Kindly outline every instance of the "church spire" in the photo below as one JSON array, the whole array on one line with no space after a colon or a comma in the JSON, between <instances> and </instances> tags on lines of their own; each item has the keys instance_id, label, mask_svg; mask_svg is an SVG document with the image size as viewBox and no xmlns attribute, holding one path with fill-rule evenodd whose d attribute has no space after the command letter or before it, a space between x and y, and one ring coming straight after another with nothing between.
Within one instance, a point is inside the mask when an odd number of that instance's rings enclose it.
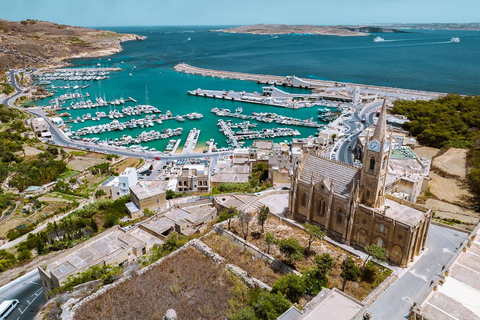
<instances>
[{"instance_id":1,"label":"church spire","mask_svg":"<svg viewBox=\"0 0 480 320\"><path fill-rule=\"evenodd\" d=\"M387 129L386 120L386 99L385 97L383 103L382 107L377 123L375 130L372 137L372 141L374 139L382 143L386 136L386 127Z\"/></svg>"}]
</instances>

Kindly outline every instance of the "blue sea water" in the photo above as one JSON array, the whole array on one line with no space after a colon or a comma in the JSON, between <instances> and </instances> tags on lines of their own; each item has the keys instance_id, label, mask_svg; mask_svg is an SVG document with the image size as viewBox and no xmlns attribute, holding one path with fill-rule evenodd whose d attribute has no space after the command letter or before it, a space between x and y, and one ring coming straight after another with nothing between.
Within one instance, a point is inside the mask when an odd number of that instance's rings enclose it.
<instances>
[{"instance_id":1,"label":"blue sea water","mask_svg":"<svg viewBox=\"0 0 480 320\"><path fill-rule=\"evenodd\" d=\"M118 27L109 29L119 32L133 33L147 36L146 41L130 41L122 44L124 51L108 57L89 59L80 59L72 61L77 67L94 66L99 63L106 67L121 67L123 71L111 73L109 79L92 83L86 91L92 95L106 95L107 99L132 96L140 103L145 103L145 88L148 87L149 103L164 111L171 110L173 114L184 114L195 111L204 114L204 119L181 123L166 121L161 125L155 125L155 130L184 126L182 138L184 142L190 128L201 128L200 145L212 138L221 146L225 146L225 139L216 125L218 118L209 111L214 107L234 109L241 104L246 115L252 112L272 112L304 119L317 116L317 108L295 110L189 96L186 91L198 88L220 90L261 91L261 85L252 82L216 79L179 73L172 70L175 64L183 62L199 67L242 72L279 75L295 75L301 77L434 91L476 95L480 93L480 32L470 31L442 31L413 30L409 33L397 33L379 34L387 41L374 43L371 37L345 37L306 35L280 35L275 37L267 35L231 34L207 31L218 27ZM146 144L162 151L167 142L160 140ZM305 136L313 135L317 129L295 127ZM135 135L144 130L135 129L115 133L117 137L123 134ZM87 110L70 110L74 118ZM99 122L73 124L73 129ZM453 36L460 37L461 43L449 43ZM259 128L274 127L275 125L260 124Z\"/></svg>"}]
</instances>

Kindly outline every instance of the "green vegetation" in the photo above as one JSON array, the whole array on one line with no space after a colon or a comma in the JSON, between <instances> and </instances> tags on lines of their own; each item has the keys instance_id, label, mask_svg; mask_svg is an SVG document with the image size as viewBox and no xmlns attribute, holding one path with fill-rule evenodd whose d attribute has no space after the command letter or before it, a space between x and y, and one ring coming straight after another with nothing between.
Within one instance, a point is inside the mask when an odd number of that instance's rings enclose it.
<instances>
[{"instance_id":1,"label":"green vegetation","mask_svg":"<svg viewBox=\"0 0 480 320\"><path fill-rule=\"evenodd\" d=\"M69 37L64 41L73 45L82 46L89 46L90 44L91 43L87 42L84 40L77 37Z\"/></svg>"},{"instance_id":2,"label":"green vegetation","mask_svg":"<svg viewBox=\"0 0 480 320\"><path fill-rule=\"evenodd\" d=\"M212 188L212 194L230 193L237 192L245 192L249 193L258 192L266 189L272 187L271 183L267 182L268 174L268 166L262 163L260 163L253 167L252 172L249 177L249 181L245 183L232 183L228 182L220 183L219 185Z\"/></svg>"},{"instance_id":3,"label":"green vegetation","mask_svg":"<svg viewBox=\"0 0 480 320\"><path fill-rule=\"evenodd\" d=\"M300 296L305 293L306 289L305 283L301 277L293 273L291 273L283 276L278 279L272 288L272 293L276 293L279 292L283 294L289 301L296 302Z\"/></svg>"},{"instance_id":4,"label":"green vegetation","mask_svg":"<svg viewBox=\"0 0 480 320\"><path fill-rule=\"evenodd\" d=\"M304 257L304 249L297 239L295 238L287 238L283 239L276 240L276 244L279 250L290 263L296 261L302 260Z\"/></svg>"},{"instance_id":5,"label":"green vegetation","mask_svg":"<svg viewBox=\"0 0 480 320\"><path fill-rule=\"evenodd\" d=\"M393 113L406 115L410 121L404 124L404 128L416 135L419 142L425 145L438 148L449 147L469 148L477 144L475 140L478 135L478 128L480 128L480 96L474 97L469 96L465 97L457 95L448 95L439 99L430 101L415 101L398 100L394 102Z\"/></svg>"},{"instance_id":6,"label":"green vegetation","mask_svg":"<svg viewBox=\"0 0 480 320\"><path fill-rule=\"evenodd\" d=\"M171 199L185 196L185 193L180 192L176 192L172 190L168 189L167 191L166 189L166 199L169 200Z\"/></svg>"},{"instance_id":7,"label":"green vegetation","mask_svg":"<svg viewBox=\"0 0 480 320\"><path fill-rule=\"evenodd\" d=\"M60 293L70 291L76 286L84 283L100 279L104 285L112 283L119 278L124 268L118 266L102 265L96 265L91 267L84 271L74 275L69 276L65 282L61 286L56 288L49 293L49 297L54 296Z\"/></svg>"},{"instance_id":8,"label":"green vegetation","mask_svg":"<svg viewBox=\"0 0 480 320\"><path fill-rule=\"evenodd\" d=\"M176 232L172 232L172 233L168 235L163 244L159 246L154 246L146 257L142 258L141 262L145 266L150 264L164 257L181 247L188 242L188 237L187 237Z\"/></svg>"},{"instance_id":9,"label":"green vegetation","mask_svg":"<svg viewBox=\"0 0 480 320\"><path fill-rule=\"evenodd\" d=\"M365 267L365 266L370 259L371 258L378 261L383 262L387 260L386 253L384 249L374 244L373 244L369 246L364 246L364 250L366 251L368 255L366 259L365 259L362 267L362 271Z\"/></svg>"},{"instance_id":10,"label":"green vegetation","mask_svg":"<svg viewBox=\"0 0 480 320\"><path fill-rule=\"evenodd\" d=\"M264 231L264 225L269 215L270 211L269 207L265 205L263 205L260 209L260 210L257 216L258 223L261 225L261 233L265 232Z\"/></svg>"},{"instance_id":11,"label":"green vegetation","mask_svg":"<svg viewBox=\"0 0 480 320\"><path fill-rule=\"evenodd\" d=\"M325 233L318 226L307 223L306 224L305 222L304 227L307 232L309 236L308 243L307 252L311 252L311 244L316 240L322 241L325 237Z\"/></svg>"},{"instance_id":12,"label":"green vegetation","mask_svg":"<svg viewBox=\"0 0 480 320\"><path fill-rule=\"evenodd\" d=\"M478 197L480 196L480 96L473 97L469 96L464 97L457 95L449 95L433 101L395 101L392 112L405 115L410 121L404 124L404 128L416 135L419 142L425 145L438 148L449 147L470 148L467 157L467 162L471 169L467 177L471 191Z\"/></svg>"},{"instance_id":13,"label":"green vegetation","mask_svg":"<svg viewBox=\"0 0 480 320\"><path fill-rule=\"evenodd\" d=\"M328 277L336 263L332 257L327 253L323 253L325 254L315 256L314 259L316 265L314 267L308 268L303 272L302 279L305 284L305 293L312 295L317 295L323 288L328 287Z\"/></svg>"},{"instance_id":14,"label":"green vegetation","mask_svg":"<svg viewBox=\"0 0 480 320\"><path fill-rule=\"evenodd\" d=\"M225 221L228 221L228 229L230 232L231 224L231 219L238 215L238 209L234 207L230 207L226 209L225 209L220 213L218 217L217 222L218 223Z\"/></svg>"},{"instance_id":15,"label":"green vegetation","mask_svg":"<svg viewBox=\"0 0 480 320\"><path fill-rule=\"evenodd\" d=\"M268 291L256 288L251 290L250 291L247 301L247 308L242 309L231 317L232 320L275 320L291 306L290 302L279 292L275 293L268 292Z\"/></svg>"},{"instance_id":16,"label":"green vegetation","mask_svg":"<svg viewBox=\"0 0 480 320\"><path fill-rule=\"evenodd\" d=\"M15 91L14 87L9 84L7 84L5 83L0 85L3 87L2 92L3 93L7 95L9 95Z\"/></svg>"},{"instance_id":17,"label":"green vegetation","mask_svg":"<svg viewBox=\"0 0 480 320\"><path fill-rule=\"evenodd\" d=\"M267 253L270 254L270 248L271 244L273 244L275 240L273 233L269 232L267 232L265 236L265 242L267 245Z\"/></svg>"},{"instance_id":18,"label":"green vegetation","mask_svg":"<svg viewBox=\"0 0 480 320\"><path fill-rule=\"evenodd\" d=\"M358 280L361 275L361 273L360 269L356 266L355 261L350 257L348 255L342 263L341 267L342 271L340 275L343 278L342 291L344 291L347 282L350 281L355 282Z\"/></svg>"},{"instance_id":19,"label":"green vegetation","mask_svg":"<svg viewBox=\"0 0 480 320\"><path fill-rule=\"evenodd\" d=\"M2 272L6 270L10 267L16 263L16 259L14 255L11 253L7 251L2 249L1 251L0 249L0 272Z\"/></svg>"}]
</instances>

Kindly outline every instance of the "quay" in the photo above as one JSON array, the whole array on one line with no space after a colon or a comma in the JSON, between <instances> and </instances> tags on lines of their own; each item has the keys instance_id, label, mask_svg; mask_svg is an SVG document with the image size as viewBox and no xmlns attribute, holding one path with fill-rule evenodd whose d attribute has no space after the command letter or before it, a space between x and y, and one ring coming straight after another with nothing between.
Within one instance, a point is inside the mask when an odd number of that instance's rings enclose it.
<instances>
[{"instance_id":1,"label":"quay","mask_svg":"<svg viewBox=\"0 0 480 320\"><path fill-rule=\"evenodd\" d=\"M95 67L91 68L48 68L39 70L34 73L41 74L55 72L73 72L77 71L85 73L86 72L92 72L96 71L99 72L103 72L107 71L110 72L121 71L122 69L123 68L115 67Z\"/></svg>"},{"instance_id":2,"label":"quay","mask_svg":"<svg viewBox=\"0 0 480 320\"><path fill-rule=\"evenodd\" d=\"M190 130L189 134L186 140L184 147L182 151L182 154L189 154L194 153L195 149L200 133L201 130L197 130L196 128L192 128L194 129Z\"/></svg>"},{"instance_id":3,"label":"quay","mask_svg":"<svg viewBox=\"0 0 480 320\"><path fill-rule=\"evenodd\" d=\"M294 109L312 107L319 104L319 101L323 98L318 94L292 94L281 90L273 86L263 87L263 93L252 92L254 93L228 91L221 91L198 89L186 92L190 95L212 98L235 101L257 104L289 108Z\"/></svg>"},{"instance_id":4,"label":"quay","mask_svg":"<svg viewBox=\"0 0 480 320\"><path fill-rule=\"evenodd\" d=\"M238 143L238 138L224 120L220 119L219 120L218 124L219 123L221 127L220 131L229 139L236 149L237 148L241 148L241 146L239 142Z\"/></svg>"},{"instance_id":5,"label":"quay","mask_svg":"<svg viewBox=\"0 0 480 320\"><path fill-rule=\"evenodd\" d=\"M214 108L210 111L220 117L231 117L246 120L252 119L261 122L270 123L274 122L278 124L300 126L316 128L323 128L324 125L312 120L314 118L304 120L296 118L279 115L275 113L252 113L252 115L248 115L242 114L238 112L233 113L228 109L224 109Z\"/></svg>"},{"instance_id":6,"label":"quay","mask_svg":"<svg viewBox=\"0 0 480 320\"><path fill-rule=\"evenodd\" d=\"M323 94L325 99L344 99L347 97L356 104L360 104L356 100L361 96L368 96L371 98L380 96L389 98L393 100L397 99L412 100L427 100L436 99L446 95L446 93L433 92L382 86L367 85L344 82L301 78L294 76L282 76L242 73L199 68L183 63L175 65L174 69L179 72L204 76L247 81L252 81L271 85L295 87L302 88L311 89L315 92ZM338 91L344 91L340 95Z\"/></svg>"},{"instance_id":7,"label":"quay","mask_svg":"<svg viewBox=\"0 0 480 320\"><path fill-rule=\"evenodd\" d=\"M177 139L173 148L170 152L171 154L175 154L177 150L180 145L182 139Z\"/></svg>"}]
</instances>

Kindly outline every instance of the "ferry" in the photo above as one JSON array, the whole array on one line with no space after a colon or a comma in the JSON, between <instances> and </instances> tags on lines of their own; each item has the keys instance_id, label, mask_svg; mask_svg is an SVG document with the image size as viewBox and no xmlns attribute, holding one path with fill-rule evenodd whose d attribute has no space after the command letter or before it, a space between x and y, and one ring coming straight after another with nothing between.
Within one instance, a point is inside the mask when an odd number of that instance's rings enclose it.
<instances>
[{"instance_id":1,"label":"ferry","mask_svg":"<svg viewBox=\"0 0 480 320\"><path fill-rule=\"evenodd\" d=\"M452 37L450 41L450 42L455 43L459 43L460 41L459 37Z\"/></svg>"},{"instance_id":2,"label":"ferry","mask_svg":"<svg viewBox=\"0 0 480 320\"><path fill-rule=\"evenodd\" d=\"M383 37L378 36L374 38L373 41L374 42L382 42L386 40L382 38Z\"/></svg>"}]
</instances>

